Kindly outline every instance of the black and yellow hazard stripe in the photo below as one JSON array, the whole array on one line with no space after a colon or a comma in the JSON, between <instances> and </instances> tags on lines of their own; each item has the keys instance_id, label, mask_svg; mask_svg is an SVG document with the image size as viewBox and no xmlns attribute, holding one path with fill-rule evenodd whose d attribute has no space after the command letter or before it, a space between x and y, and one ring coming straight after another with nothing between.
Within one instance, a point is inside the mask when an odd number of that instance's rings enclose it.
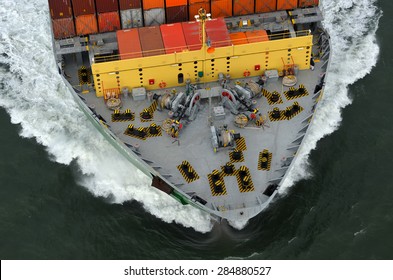
<instances>
[{"instance_id":1,"label":"black and yellow hazard stripe","mask_svg":"<svg viewBox=\"0 0 393 280\"><path fill-rule=\"evenodd\" d=\"M145 140L148 138L162 136L162 128L153 123L151 126L147 127L143 127L135 128L133 124L129 124L127 128L124 132L124 134L141 140ZM151 128L154 126L155 128L154 133Z\"/></svg>"},{"instance_id":2,"label":"black and yellow hazard stripe","mask_svg":"<svg viewBox=\"0 0 393 280\"><path fill-rule=\"evenodd\" d=\"M78 70L78 77L79 83L80 85L89 84L91 83L91 77L90 70L84 66L81 66Z\"/></svg>"},{"instance_id":3,"label":"black and yellow hazard stripe","mask_svg":"<svg viewBox=\"0 0 393 280\"><path fill-rule=\"evenodd\" d=\"M245 161L244 160L244 156L242 152L242 151L235 149L235 150L229 153L230 163L241 162ZM239 156L237 159L236 154L240 155Z\"/></svg>"},{"instance_id":4,"label":"black and yellow hazard stripe","mask_svg":"<svg viewBox=\"0 0 393 280\"><path fill-rule=\"evenodd\" d=\"M141 122L147 122L151 121L154 117L154 112L156 111L158 104L157 100L153 100L155 101L148 107L144 109L143 110L140 114L140 118ZM150 118L143 118L144 114L150 115Z\"/></svg>"},{"instance_id":5,"label":"black and yellow hazard stripe","mask_svg":"<svg viewBox=\"0 0 393 280\"><path fill-rule=\"evenodd\" d=\"M275 91L272 93L266 90L267 89L262 89L262 95L266 98L269 105L280 104L284 103L283 102L283 101L280 94L276 91ZM278 96L278 100L277 101L273 101L272 99L272 95L274 95L274 94Z\"/></svg>"},{"instance_id":6,"label":"black and yellow hazard stripe","mask_svg":"<svg viewBox=\"0 0 393 280\"><path fill-rule=\"evenodd\" d=\"M301 107L297 101L295 101L292 106L288 106L285 110L279 110L278 108L274 108L273 111L269 111L268 113L270 121L275 121L290 120L294 117L300 113L304 110L303 107ZM277 118L274 117L275 112L277 112L279 113L279 117ZM297 110L294 110L294 106L298 107L297 108Z\"/></svg>"},{"instance_id":7,"label":"black and yellow hazard stripe","mask_svg":"<svg viewBox=\"0 0 393 280\"><path fill-rule=\"evenodd\" d=\"M281 111L277 108L274 108L274 110L278 109L279 116L278 118L274 118L273 115L274 115L274 111L269 111L268 113L270 121L279 121L286 120L286 118L284 112L285 111Z\"/></svg>"},{"instance_id":8,"label":"black and yellow hazard stripe","mask_svg":"<svg viewBox=\"0 0 393 280\"><path fill-rule=\"evenodd\" d=\"M236 144L236 149L240 151L244 151L247 150L246 142L244 137L242 135L241 137L235 140Z\"/></svg>"},{"instance_id":9,"label":"black and yellow hazard stripe","mask_svg":"<svg viewBox=\"0 0 393 280\"><path fill-rule=\"evenodd\" d=\"M266 170L266 171L270 170L272 158L272 153L271 153L266 149L263 150L263 151L259 153L258 164L258 170Z\"/></svg>"},{"instance_id":10,"label":"black and yellow hazard stripe","mask_svg":"<svg viewBox=\"0 0 393 280\"><path fill-rule=\"evenodd\" d=\"M240 193L241 192L250 192L255 190L249 170L246 166L241 166L235 173L237 180Z\"/></svg>"},{"instance_id":11,"label":"black and yellow hazard stripe","mask_svg":"<svg viewBox=\"0 0 393 280\"><path fill-rule=\"evenodd\" d=\"M159 126L154 123L153 123L148 127L146 129L147 133L147 137L155 137L162 136L162 130L161 126Z\"/></svg>"},{"instance_id":12,"label":"black and yellow hazard stripe","mask_svg":"<svg viewBox=\"0 0 393 280\"><path fill-rule=\"evenodd\" d=\"M296 100L293 105L286 108L286 110L289 110L291 112L289 116L286 116L286 119L289 120L293 118L297 115L303 111L303 106L302 108ZM298 108L298 110L294 111L293 108L295 106L299 107ZM284 113L285 116L285 111L283 111Z\"/></svg>"},{"instance_id":13,"label":"black and yellow hazard stripe","mask_svg":"<svg viewBox=\"0 0 393 280\"><path fill-rule=\"evenodd\" d=\"M294 99L303 97L308 95L308 91L307 90L303 84L301 84L298 89L294 88L295 87L290 87L289 90L284 92L284 94L287 100L292 100Z\"/></svg>"},{"instance_id":14,"label":"black and yellow hazard stripe","mask_svg":"<svg viewBox=\"0 0 393 280\"><path fill-rule=\"evenodd\" d=\"M190 183L195 181L199 179L200 177L188 161L184 161L179 165L178 164L177 168L187 183Z\"/></svg>"},{"instance_id":15,"label":"black and yellow hazard stripe","mask_svg":"<svg viewBox=\"0 0 393 280\"><path fill-rule=\"evenodd\" d=\"M227 193L226 186L225 188L224 176L217 170L213 170L213 172L212 173L207 175L211 191L212 195L215 196L226 195Z\"/></svg>"},{"instance_id":16,"label":"black and yellow hazard stripe","mask_svg":"<svg viewBox=\"0 0 393 280\"><path fill-rule=\"evenodd\" d=\"M230 162L229 161L226 165L222 166L221 165L221 169L222 173L221 171L222 176L233 176L237 175L235 173L236 170L234 164Z\"/></svg>"},{"instance_id":17,"label":"black and yellow hazard stripe","mask_svg":"<svg viewBox=\"0 0 393 280\"><path fill-rule=\"evenodd\" d=\"M135 114L131 112L131 110L130 109L126 109L124 113L121 113L117 108L111 116L112 122L119 122L134 121L135 119Z\"/></svg>"}]
</instances>

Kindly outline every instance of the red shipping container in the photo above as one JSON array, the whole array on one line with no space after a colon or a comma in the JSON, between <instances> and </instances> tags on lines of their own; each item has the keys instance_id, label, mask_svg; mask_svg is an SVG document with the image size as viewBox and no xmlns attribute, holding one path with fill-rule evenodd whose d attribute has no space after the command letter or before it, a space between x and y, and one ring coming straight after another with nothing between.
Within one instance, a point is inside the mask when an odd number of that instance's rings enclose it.
<instances>
[{"instance_id":1,"label":"red shipping container","mask_svg":"<svg viewBox=\"0 0 393 280\"><path fill-rule=\"evenodd\" d=\"M206 33L207 37L210 41L211 45L211 47L220 47L229 46L232 44L226 24L224 18L215 18L206 22Z\"/></svg>"},{"instance_id":2,"label":"red shipping container","mask_svg":"<svg viewBox=\"0 0 393 280\"><path fill-rule=\"evenodd\" d=\"M190 0L188 1L189 5L192 4L208 3L210 3L210 0Z\"/></svg>"},{"instance_id":3,"label":"red shipping container","mask_svg":"<svg viewBox=\"0 0 393 280\"><path fill-rule=\"evenodd\" d=\"M49 0L49 7L52 19L68 18L72 17L72 15L71 0Z\"/></svg>"},{"instance_id":4,"label":"red shipping container","mask_svg":"<svg viewBox=\"0 0 393 280\"><path fill-rule=\"evenodd\" d=\"M190 51L199 50L202 48L201 36L200 35L200 27L198 22L194 21L189 21L191 22L184 22L180 23L182 24L183 31L187 46Z\"/></svg>"},{"instance_id":5,"label":"red shipping container","mask_svg":"<svg viewBox=\"0 0 393 280\"><path fill-rule=\"evenodd\" d=\"M176 52L182 52L182 51L187 49L186 42L184 36L182 25L181 23L173 23L175 24L170 24L162 25L160 26L162 38L165 48L165 53L170 54Z\"/></svg>"},{"instance_id":6,"label":"red shipping container","mask_svg":"<svg viewBox=\"0 0 393 280\"><path fill-rule=\"evenodd\" d=\"M167 7L166 10L166 19L167 23L185 22L186 21L188 20L188 9L187 5L183 5L185 6L179 6Z\"/></svg>"},{"instance_id":7,"label":"red shipping container","mask_svg":"<svg viewBox=\"0 0 393 280\"><path fill-rule=\"evenodd\" d=\"M224 17L228 17L232 16L232 0L211 0L211 10L212 18Z\"/></svg>"},{"instance_id":8,"label":"red shipping container","mask_svg":"<svg viewBox=\"0 0 393 280\"><path fill-rule=\"evenodd\" d=\"M187 5L187 0L166 0L165 3L166 8L171 7L178 6L182 6Z\"/></svg>"},{"instance_id":9,"label":"red shipping container","mask_svg":"<svg viewBox=\"0 0 393 280\"><path fill-rule=\"evenodd\" d=\"M54 19L52 19L52 23L54 38L57 39L61 39L65 38L74 37L75 35L75 29L74 22L72 17L68 18Z\"/></svg>"},{"instance_id":10,"label":"red shipping container","mask_svg":"<svg viewBox=\"0 0 393 280\"><path fill-rule=\"evenodd\" d=\"M90 15L85 15L77 16L75 19L76 31L77 35L85 35L98 33L97 21L96 16L95 14L88 14Z\"/></svg>"},{"instance_id":11,"label":"red shipping container","mask_svg":"<svg viewBox=\"0 0 393 280\"><path fill-rule=\"evenodd\" d=\"M258 13L262 13L276 11L277 1L278 0L256 0L255 3L255 12Z\"/></svg>"},{"instance_id":12,"label":"red shipping container","mask_svg":"<svg viewBox=\"0 0 393 280\"><path fill-rule=\"evenodd\" d=\"M245 34L249 43L254 43L258 42L269 41L269 38L267 33L266 30L256 30L252 31L246 31Z\"/></svg>"},{"instance_id":13,"label":"red shipping container","mask_svg":"<svg viewBox=\"0 0 393 280\"><path fill-rule=\"evenodd\" d=\"M319 4L319 0L299 0L298 5L298 7L305 7L318 6Z\"/></svg>"},{"instance_id":14,"label":"red shipping container","mask_svg":"<svg viewBox=\"0 0 393 280\"><path fill-rule=\"evenodd\" d=\"M76 17L82 15L86 15L95 14L95 4L94 0L72 0L72 5L75 18Z\"/></svg>"},{"instance_id":15,"label":"red shipping container","mask_svg":"<svg viewBox=\"0 0 393 280\"><path fill-rule=\"evenodd\" d=\"M230 37L233 45L236 45L247 44L248 42L246 35L244 32L237 32L235 33L230 33Z\"/></svg>"},{"instance_id":16,"label":"red shipping container","mask_svg":"<svg viewBox=\"0 0 393 280\"><path fill-rule=\"evenodd\" d=\"M142 7L142 0L119 0L119 2L120 10L124 10L140 8Z\"/></svg>"},{"instance_id":17,"label":"red shipping container","mask_svg":"<svg viewBox=\"0 0 393 280\"><path fill-rule=\"evenodd\" d=\"M297 0L277 0L277 10L289 10L297 8Z\"/></svg>"},{"instance_id":18,"label":"red shipping container","mask_svg":"<svg viewBox=\"0 0 393 280\"><path fill-rule=\"evenodd\" d=\"M198 12L200 8L204 8L206 11L206 13L210 13L210 3L209 1L205 3L197 3L189 4L188 9L189 7L189 20L191 21L195 20L195 15L198 15Z\"/></svg>"},{"instance_id":19,"label":"red shipping container","mask_svg":"<svg viewBox=\"0 0 393 280\"><path fill-rule=\"evenodd\" d=\"M165 54L164 47L160 30L160 26L148 26L150 27L145 27L139 28L139 35L142 51L144 57L151 56L160 55Z\"/></svg>"},{"instance_id":20,"label":"red shipping container","mask_svg":"<svg viewBox=\"0 0 393 280\"><path fill-rule=\"evenodd\" d=\"M163 8L165 7L164 2L164 0L143 0L143 10L148 10L156 8Z\"/></svg>"},{"instance_id":21,"label":"red shipping container","mask_svg":"<svg viewBox=\"0 0 393 280\"><path fill-rule=\"evenodd\" d=\"M98 15L98 19L99 31L102 32L108 32L121 29L120 20L118 12L110 12L106 13L102 13Z\"/></svg>"},{"instance_id":22,"label":"red shipping container","mask_svg":"<svg viewBox=\"0 0 393 280\"><path fill-rule=\"evenodd\" d=\"M129 59L142 57L142 51L139 37L139 33L137 27L132 29L118 30L116 33L117 37L118 47L121 59Z\"/></svg>"},{"instance_id":23,"label":"red shipping container","mask_svg":"<svg viewBox=\"0 0 393 280\"><path fill-rule=\"evenodd\" d=\"M118 1L116 0L95 0L97 13L104 13L109 12L118 11L119 7L118 6Z\"/></svg>"},{"instance_id":24,"label":"red shipping container","mask_svg":"<svg viewBox=\"0 0 393 280\"><path fill-rule=\"evenodd\" d=\"M251 14L254 14L254 0L233 0L233 15L235 16Z\"/></svg>"}]
</instances>

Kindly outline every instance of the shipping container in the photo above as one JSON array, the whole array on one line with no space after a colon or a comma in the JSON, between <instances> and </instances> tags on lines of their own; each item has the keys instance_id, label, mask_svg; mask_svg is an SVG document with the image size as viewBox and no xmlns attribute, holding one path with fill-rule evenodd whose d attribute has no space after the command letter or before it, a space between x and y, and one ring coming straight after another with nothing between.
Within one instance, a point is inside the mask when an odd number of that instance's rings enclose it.
<instances>
[{"instance_id":1,"label":"shipping container","mask_svg":"<svg viewBox=\"0 0 393 280\"><path fill-rule=\"evenodd\" d=\"M94 0L72 0L72 5L75 18L76 17L82 15L88 15L95 14L95 4Z\"/></svg>"},{"instance_id":2,"label":"shipping container","mask_svg":"<svg viewBox=\"0 0 393 280\"><path fill-rule=\"evenodd\" d=\"M256 30L252 31L246 31L245 34L247 38L249 44L250 43L254 43L258 42L269 41L269 38L267 33L266 30Z\"/></svg>"},{"instance_id":3,"label":"shipping container","mask_svg":"<svg viewBox=\"0 0 393 280\"><path fill-rule=\"evenodd\" d=\"M190 6L190 4L194 4L199 3L197 4L202 3L210 3L210 0L189 0L188 2Z\"/></svg>"},{"instance_id":4,"label":"shipping container","mask_svg":"<svg viewBox=\"0 0 393 280\"><path fill-rule=\"evenodd\" d=\"M178 6L182 6L187 5L187 0L165 0L165 4L166 8L171 7Z\"/></svg>"},{"instance_id":5,"label":"shipping container","mask_svg":"<svg viewBox=\"0 0 393 280\"><path fill-rule=\"evenodd\" d=\"M71 0L49 0L49 7L52 20L53 19L68 18L72 17L72 11L71 4Z\"/></svg>"},{"instance_id":6,"label":"shipping container","mask_svg":"<svg viewBox=\"0 0 393 280\"><path fill-rule=\"evenodd\" d=\"M140 42L139 33L137 28L132 29L120 30L116 31L119 52L121 60L122 59L129 59L142 57L142 51Z\"/></svg>"},{"instance_id":7,"label":"shipping container","mask_svg":"<svg viewBox=\"0 0 393 280\"><path fill-rule=\"evenodd\" d=\"M75 19L76 31L77 35L85 35L98 33L98 29L96 15L94 14L90 14L88 15L81 15L76 17Z\"/></svg>"},{"instance_id":8,"label":"shipping container","mask_svg":"<svg viewBox=\"0 0 393 280\"><path fill-rule=\"evenodd\" d=\"M251 14L254 14L254 0L233 0L233 15L235 16Z\"/></svg>"},{"instance_id":9,"label":"shipping container","mask_svg":"<svg viewBox=\"0 0 393 280\"><path fill-rule=\"evenodd\" d=\"M95 0L96 8L97 13L102 13L118 11L119 8L118 4L118 0Z\"/></svg>"},{"instance_id":10,"label":"shipping container","mask_svg":"<svg viewBox=\"0 0 393 280\"><path fill-rule=\"evenodd\" d=\"M142 27L143 25L142 8L138 8L136 9L120 10L121 22L122 28L125 29L129 28Z\"/></svg>"},{"instance_id":11,"label":"shipping container","mask_svg":"<svg viewBox=\"0 0 393 280\"><path fill-rule=\"evenodd\" d=\"M278 0L256 0L255 3L255 12L258 13L262 13L276 11L277 1Z\"/></svg>"},{"instance_id":12,"label":"shipping container","mask_svg":"<svg viewBox=\"0 0 393 280\"><path fill-rule=\"evenodd\" d=\"M220 47L229 46L232 44L230 39L229 34L224 18L220 17L221 18L215 18L206 22L206 33L207 37L210 41L211 45L211 47Z\"/></svg>"},{"instance_id":13,"label":"shipping container","mask_svg":"<svg viewBox=\"0 0 393 280\"><path fill-rule=\"evenodd\" d=\"M56 39L60 39L72 37L76 36L74 22L72 17L68 18L54 19L52 19L52 23L54 38Z\"/></svg>"},{"instance_id":14,"label":"shipping container","mask_svg":"<svg viewBox=\"0 0 393 280\"><path fill-rule=\"evenodd\" d=\"M297 0L277 0L277 10L289 10L297 8Z\"/></svg>"},{"instance_id":15,"label":"shipping container","mask_svg":"<svg viewBox=\"0 0 393 280\"><path fill-rule=\"evenodd\" d=\"M142 6L142 0L119 0L119 2L120 10L124 10L133 9L141 8Z\"/></svg>"},{"instance_id":16,"label":"shipping container","mask_svg":"<svg viewBox=\"0 0 393 280\"><path fill-rule=\"evenodd\" d=\"M179 6L167 7L166 10L166 22L169 23L183 22L188 20L188 9L187 5L182 5L184 6Z\"/></svg>"},{"instance_id":17,"label":"shipping container","mask_svg":"<svg viewBox=\"0 0 393 280\"><path fill-rule=\"evenodd\" d=\"M232 0L211 0L211 10L212 18L224 17L228 17L232 16Z\"/></svg>"},{"instance_id":18,"label":"shipping container","mask_svg":"<svg viewBox=\"0 0 393 280\"><path fill-rule=\"evenodd\" d=\"M246 35L244 32L237 32L235 33L231 33L229 34L233 45L236 45L247 44L248 42Z\"/></svg>"},{"instance_id":19,"label":"shipping container","mask_svg":"<svg viewBox=\"0 0 393 280\"><path fill-rule=\"evenodd\" d=\"M98 20L99 32L108 32L117 30L121 29L120 20L118 12L114 12L100 13L98 16Z\"/></svg>"},{"instance_id":20,"label":"shipping container","mask_svg":"<svg viewBox=\"0 0 393 280\"><path fill-rule=\"evenodd\" d=\"M181 23L173 23L175 24L171 24L161 25L160 27L162 38L164 45L166 54L170 54L176 52L182 52L182 51L187 49L186 42L184 36L182 25Z\"/></svg>"},{"instance_id":21,"label":"shipping container","mask_svg":"<svg viewBox=\"0 0 393 280\"><path fill-rule=\"evenodd\" d=\"M204 8L206 11L206 13L210 13L211 12L210 7L210 3L209 1L207 2L201 2L189 4L188 9L189 13L189 20L191 21L195 20L195 15L198 15L198 12L200 8Z\"/></svg>"},{"instance_id":22,"label":"shipping container","mask_svg":"<svg viewBox=\"0 0 393 280\"><path fill-rule=\"evenodd\" d=\"M164 0L143 0L142 2L143 6L143 10L148 10L158 8L163 8L165 7Z\"/></svg>"},{"instance_id":23,"label":"shipping container","mask_svg":"<svg viewBox=\"0 0 393 280\"><path fill-rule=\"evenodd\" d=\"M146 10L143 11L144 21L145 26L151 26L163 24L165 23L165 9L163 8L154 8L156 9Z\"/></svg>"},{"instance_id":24,"label":"shipping container","mask_svg":"<svg viewBox=\"0 0 393 280\"><path fill-rule=\"evenodd\" d=\"M139 35L142 51L144 57L151 56L160 55L165 54L165 52L161 34L159 26L152 26L148 27L145 27L139 28Z\"/></svg>"},{"instance_id":25,"label":"shipping container","mask_svg":"<svg viewBox=\"0 0 393 280\"><path fill-rule=\"evenodd\" d=\"M298 7L305 7L318 6L319 4L319 0L299 0L298 5Z\"/></svg>"},{"instance_id":26,"label":"shipping container","mask_svg":"<svg viewBox=\"0 0 393 280\"><path fill-rule=\"evenodd\" d=\"M183 31L187 46L190 51L196 50L200 50L202 46L201 38L200 33L200 23L199 23L195 21L191 21L189 22L184 22L180 23L182 24Z\"/></svg>"}]
</instances>

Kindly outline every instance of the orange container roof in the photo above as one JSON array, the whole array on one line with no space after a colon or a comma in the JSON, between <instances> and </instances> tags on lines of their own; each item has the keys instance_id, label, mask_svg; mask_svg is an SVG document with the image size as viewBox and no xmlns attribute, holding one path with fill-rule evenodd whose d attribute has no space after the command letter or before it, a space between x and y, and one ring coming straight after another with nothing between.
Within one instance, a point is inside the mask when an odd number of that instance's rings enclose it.
<instances>
[{"instance_id":1,"label":"orange container roof","mask_svg":"<svg viewBox=\"0 0 393 280\"><path fill-rule=\"evenodd\" d=\"M237 32L235 33L231 33L229 34L233 45L236 45L247 44L248 42L246 34L243 32Z\"/></svg>"},{"instance_id":2,"label":"orange container roof","mask_svg":"<svg viewBox=\"0 0 393 280\"><path fill-rule=\"evenodd\" d=\"M118 46L121 59L128 59L142 57L142 51L139 37L139 33L137 27L132 29L119 30L116 32L117 38Z\"/></svg>"},{"instance_id":3,"label":"orange container roof","mask_svg":"<svg viewBox=\"0 0 393 280\"><path fill-rule=\"evenodd\" d=\"M206 32L207 36L210 41L212 47L221 47L228 46L232 44L226 24L224 18L216 18L206 22Z\"/></svg>"},{"instance_id":4,"label":"orange container roof","mask_svg":"<svg viewBox=\"0 0 393 280\"><path fill-rule=\"evenodd\" d=\"M99 31L102 32L108 32L121 29L120 24L120 20L118 12L116 11L117 12L112 12L102 13L98 14L98 19Z\"/></svg>"},{"instance_id":5,"label":"orange container roof","mask_svg":"<svg viewBox=\"0 0 393 280\"><path fill-rule=\"evenodd\" d=\"M277 0L277 10L288 10L297 8L298 0Z\"/></svg>"},{"instance_id":6,"label":"orange container roof","mask_svg":"<svg viewBox=\"0 0 393 280\"><path fill-rule=\"evenodd\" d=\"M162 38L165 48L165 53L170 54L176 52L182 52L182 51L187 49L186 42L183 31L182 24L180 23L173 23L175 24L170 24L162 25L160 26Z\"/></svg>"},{"instance_id":7,"label":"orange container roof","mask_svg":"<svg viewBox=\"0 0 393 280\"><path fill-rule=\"evenodd\" d=\"M211 0L211 13L213 18L223 17L227 17L232 16L232 0Z\"/></svg>"},{"instance_id":8,"label":"orange container roof","mask_svg":"<svg viewBox=\"0 0 393 280\"><path fill-rule=\"evenodd\" d=\"M77 35L82 35L93 34L98 33L98 29L96 15L94 14L88 14L90 15L85 15L77 16L75 19L75 23L76 27Z\"/></svg>"},{"instance_id":9,"label":"orange container roof","mask_svg":"<svg viewBox=\"0 0 393 280\"><path fill-rule=\"evenodd\" d=\"M165 3L166 7L182 6L187 5L187 0L166 0Z\"/></svg>"},{"instance_id":10,"label":"orange container roof","mask_svg":"<svg viewBox=\"0 0 393 280\"><path fill-rule=\"evenodd\" d=\"M258 13L262 13L267 12L276 11L277 1L278 0L256 0L255 3L255 12Z\"/></svg>"},{"instance_id":11,"label":"orange container roof","mask_svg":"<svg viewBox=\"0 0 393 280\"><path fill-rule=\"evenodd\" d=\"M148 10L158 8L163 8L165 7L164 0L143 0L143 10Z\"/></svg>"},{"instance_id":12,"label":"orange container roof","mask_svg":"<svg viewBox=\"0 0 393 280\"><path fill-rule=\"evenodd\" d=\"M204 8L208 14L209 12L210 14L210 5L209 0L207 3L203 2L199 3L190 3L188 7L189 11L189 20L194 21L195 19L195 15L198 15L198 12L200 8Z\"/></svg>"},{"instance_id":13,"label":"orange container roof","mask_svg":"<svg viewBox=\"0 0 393 280\"><path fill-rule=\"evenodd\" d=\"M265 41L269 41L269 38L267 33L266 30L256 30L252 31L246 31L245 34L249 43L252 43Z\"/></svg>"},{"instance_id":14,"label":"orange container roof","mask_svg":"<svg viewBox=\"0 0 393 280\"><path fill-rule=\"evenodd\" d=\"M254 12L254 0L233 0L233 15L236 16L242 15L253 14Z\"/></svg>"}]
</instances>

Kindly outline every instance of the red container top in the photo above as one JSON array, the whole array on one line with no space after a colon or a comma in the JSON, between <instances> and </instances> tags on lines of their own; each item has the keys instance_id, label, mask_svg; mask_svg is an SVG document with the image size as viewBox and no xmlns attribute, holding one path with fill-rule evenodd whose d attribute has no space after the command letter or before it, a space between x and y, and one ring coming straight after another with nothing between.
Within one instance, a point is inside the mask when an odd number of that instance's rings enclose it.
<instances>
[{"instance_id":1,"label":"red container top","mask_svg":"<svg viewBox=\"0 0 393 280\"><path fill-rule=\"evenodd\" d=\"M72 11L71 4L71 0L49 0L49 7L52 19L68 18L72 17Z\"/></svg>"},{"instance_id":2,"label":"red container top","mask_svg":"<svg viewBox=\"0 0 393 280\"><path fill-rule=\"evenodd\" d=\"M182 6L187 5L187 0L166 0L165 2L165 6L167 7Z\"/></svg>"},{"instance_id":3,"label":"red container top","mask_svg":"<svg viewBox=\"0 0 393 280\"><path fill-rule=\"evenodd\" d=\"M161 33L162 37L165 48L166 53L169 54L176 52L182 52L182 51L187 49L186 42L184 36L182 25L181 23L176 23L172 24L160 25Z\"/></svg>"},{"instance_id":4,"label":"red container top","mask_svg":"<svg viewBox=\"0 0 393 280\"><path fill-rule=\"evenodd\" d=\"M288 10L297 8L298 1L296 0L277 0L277 10Z\"/></svg>"},{"instance_id":5,"label":"red container top","mask_svg":"<svg viewBox=\"0 0 393 280\"><path fill-rule=\"evenodd\" d=\"M165 7L165 3L164 0L142 0L144 10L148 10L158 8L163 8Z\"/></svg>"},{"instance_id":6,"label":"red container top","mask_svg":"<svg viewBox=\"0 0 393 280\"><path fill-rule=\"evenodd\" d=\"M212 47L220 47L229 46L231 45L231 41L227 27L224 18L216 18L206 22L206 32L207 36L210 41Z\"/></svg>"},{"instance_id":7,"label":"red container top","mask_svg":"<svg viewBox=\"0 0 393 280\"><path fill-rule=\"evenodd\" d=\"M319 5L319 0L299 0L298 6L300 7L304 7L317 6Z\"/></svg>"},{"instance_id":8,"label":"red container top","mask_svg":"<svg viewBox=\"0 0 393 280\"><path fill-rule=\"evenodd\" d=\"M142 4L142 0L119 0L120 10L124 10L133 9L141 8L142 7L141 2Z\"/></svg>"},{"instance_id":9,"label":"red container top","mask_svg":"<svg viewBox=\"0 0 393 280\"><path fill-rule=\"evenodd\" d=\"M75 17L82 15L95 14L95 4L94 0L72 0L72 5Z\"/></svg>"},{"instance_id":10,"label":"red container top","mask_svg":"<svg viewBox=\"0 0 393 280\"><path fill-rule=\"evenodd\" d=\"M104 13L109 12L118 11L119 7L118 6L118 1L116 0L95 0L96 5L96 9L98 13Z\"/></svg>"},{"instance_id":11,"label":"red container top","mask_svg":"<svg viewBox=\"0 0 393 280\"><path fill-rule=\"evenodd\" d=\"M119 30L116 32L117 38L118 46L121 59L129 59L142 57L142 51L139 37L139 33L137 27L132 29Z\"/></svg>"},{"instance_id":12,"label":"red container top","mask_svg":"<svg viewBox=\"0 0 393 280\"><path fill-rule=\"evenodd\" d=\"M99 31L102 32L108 32L121 29L120 24L120 20L119 15L117 11L113 12L102 13L98 14L98 21Z\"/></svg>"},{"instance_id":13,"label":"red container top","mask_svg":"<svg viewBox=\"0 0 393 280\"><path fill-rule=\"evenodd\" d=\"M139 28L139 36L142 49L144 57L148 56L152 56L165 54L164 47L160 30L160 26L148 26L150 27L145 27Z\"/></svg>"},{"instance_id":14,"label":"red container top","mask_svg":"<svg viewBox=\"0 0 393 280\"><path fill-rule=\"evenodd\" d=\"M202 43L200 39L200 30L199 23L195 21L192 21L188 22L181 22L185 39L189 50L191 51L196 50L200 50L202 46Z\"/></svg>"}]
</instances>

